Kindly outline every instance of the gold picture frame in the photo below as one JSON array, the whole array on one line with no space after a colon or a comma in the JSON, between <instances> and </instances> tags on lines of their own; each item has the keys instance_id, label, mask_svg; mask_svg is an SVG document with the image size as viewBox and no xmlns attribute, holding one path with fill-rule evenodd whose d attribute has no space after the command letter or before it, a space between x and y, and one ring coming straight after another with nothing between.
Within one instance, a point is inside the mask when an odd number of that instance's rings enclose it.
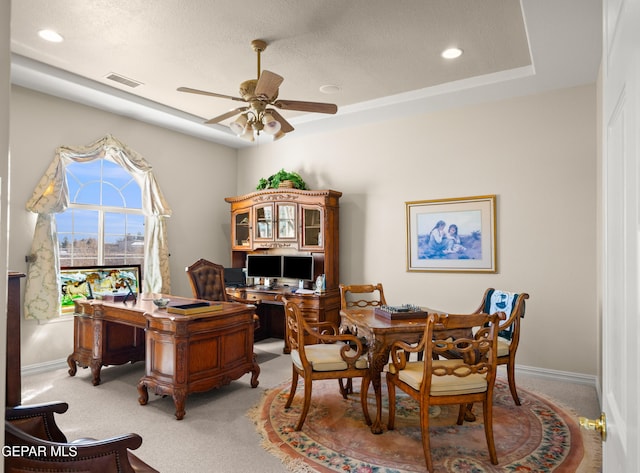
<instances>
[{"instance_id":1,"label":"gold picture frame","mask_svg":"<svg viewBox=\"0 0 640 473\"><path fill-rule=\"evenodd\" d=\"M479 196L406 202L407 240L407 271L497 273L496 246L496 195Z\"/></svg>"}]
</instances>

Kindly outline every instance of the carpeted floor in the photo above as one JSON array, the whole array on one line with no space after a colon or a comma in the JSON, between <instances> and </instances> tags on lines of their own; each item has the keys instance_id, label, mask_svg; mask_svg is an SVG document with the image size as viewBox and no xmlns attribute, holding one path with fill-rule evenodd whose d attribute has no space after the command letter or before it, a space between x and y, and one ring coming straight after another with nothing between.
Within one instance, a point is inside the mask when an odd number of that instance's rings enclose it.
<instances>
[{"instance_id":1,"label":"carpeted floor","mask_svg":"<svg viewBox=\"0 0 640 473\"><path fill-rule=\"evenodd\" d=\"M365 425L359 399L359 381L355 393L345 400L338 393L337 381L314 381L311 409L302 430L298 433L292 429L299 417L303 396L299 386L292 408L284 409L289 387L288 381L268 392L264 399L250 414L263 438L263 447L282 460L292 471L401 473L426 471L422 448L417 402L398 391L396 429L374 436ZM599 440L591 432L581 432L574 414L550 400L521 389L522 406L515 406L505 382L499 381L496 385L494 400L494 433L500 465L491 465L488 455L480 406L475 406L477 421L456 426L457 406L435 406L430 413L431 450L435 470L444 473L491 473L521 471L543 473L596 472L600 470ZM369 394L370 412L375 412L372 389ZM387 406L385 402L383 421L387 418Z\"/></svg>"},{"instance_id":2,"label":"carpeted floor","mask_svg":"<svg viewBox=\"0 0 640 473\"><path fill-rule=\"evenodd\" d=\"M273 390L291 377L291 356L282 354L283 340L271 339L256 343L255 349L261 370L257 389L250 388L250 376L246 375L219 389L191 395L187 398L185 419L177 421L174 416L174 406L171 397L151 396L147 406L138 405L137 383L144 374L144 363L103 368L102 385L92 386L90 370L79 370L75 377L69 377L66 365L45 371L25 374L22 379L23 404L61 400L69 403L69 411L59 417L58 423L71 440L81 437L104 438L130 432L139 433L143 439L143 444L134 454L164 473L205 472L227 473L238 472L280 473L288 471L279 458L267 452L261 445L261 437L254 424L246 414L263 400ZM557 376L553 380L517 372L518 386L531 392L547 394L582 415L593 418L599 416L600 408L595 389L591 385L568 382ZM353 410L354 415L361 413L359 406ZM387 438L386 434L376 437Z\"/></svg>"}]
</instances>

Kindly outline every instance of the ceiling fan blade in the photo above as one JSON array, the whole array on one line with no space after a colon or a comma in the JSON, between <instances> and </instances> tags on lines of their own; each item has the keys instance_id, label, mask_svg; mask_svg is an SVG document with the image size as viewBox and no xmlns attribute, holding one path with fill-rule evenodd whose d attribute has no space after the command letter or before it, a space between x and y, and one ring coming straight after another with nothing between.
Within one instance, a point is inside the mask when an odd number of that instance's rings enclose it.
<instances>
[{"instance_id":1,"label":"ceiling fan blade","mask_svg":"<svg viewBox=\"0 0 640 473\"><path fill-rule=\"evenodd\" d=\"M186 87L178 87L177 91L190 93L203 95L234 100L239 101L245 101L239 97L235 97L227 95L215 93Z\"/></svg>"},{"instance_id":2,"label":"ceiling fan blade","mask_svg":"<svg viewBox=\"0 0 640 473\"><path fill-rule=\"evenodd\" d=\"M282 116L277 110L273 109L268 109L268 110L277 121L280 122L281 126L281 131L284 133L288 133L294 130L294 127L285 119Z\"/></svg>"},{"instance_id":3,"label":"ceiling fan blade","mask_svg":"<svg viewBox=\"0 0 640 473\"><path fill-rule=\"evenodd\" d=\"M283 77L267 70L263 70L260 76L256 85L255 91L255 95L258 97L262 95L270 99L276 96L280 85L284 79Z\"/></svg>"},{"instance_id":4,"label":"ceiling fan blade","mask_svg":"<svg viewBox=\"0 0 640 473\"><path fill-rule=\"evenodd\" d=\"M272 105L284 110L289 110L321 113L334 114L337 112L337 105L334 104L302 101L282 100L278 100Z\"/></svg>"},{"instance_id":5,"label":"ceiling fan blade","mask_svg":"<svg viewBox=\"0 0 640 473\"><path fill-rule=\"evenodd\" d=\"M208 120L204 123L209 124L213 124L218 123L226 119L234 116L242 112L246 111L250 107L239 107L239 108L232 110L229 111L223 114Z\"/></svg>"}]
</instances>

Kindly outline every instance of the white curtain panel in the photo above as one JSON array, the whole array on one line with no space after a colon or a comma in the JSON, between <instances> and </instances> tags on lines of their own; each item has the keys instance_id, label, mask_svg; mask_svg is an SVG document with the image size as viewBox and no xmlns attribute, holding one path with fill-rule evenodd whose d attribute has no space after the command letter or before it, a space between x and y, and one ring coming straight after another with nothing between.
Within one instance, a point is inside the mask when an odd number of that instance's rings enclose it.
<instances>
[{"instance_id":1,"label":"white curtain panel","mask_svg":"<svg viewBox=\"0 0 640 473\"><path fill-rule=\"evenodd\" d=\"M132 175L142 189L142 209L145 216L145 259L143 292L170 293L169 253L166 232L166 218L170 217L171 211L152 173L152 168L141 155L130 149L110 134L88 146L62 146L58 147L53 161L39 182L26 206L27 210L38 214L31 250L32 261L28 268L25 289L24 313L26 318L44 320L59 317L60 289L58 245L54 214L63 212L67 209L69 202L65 168L70 162L85 162L105 158L120 165Z\"/></svg>"}]
</instances>

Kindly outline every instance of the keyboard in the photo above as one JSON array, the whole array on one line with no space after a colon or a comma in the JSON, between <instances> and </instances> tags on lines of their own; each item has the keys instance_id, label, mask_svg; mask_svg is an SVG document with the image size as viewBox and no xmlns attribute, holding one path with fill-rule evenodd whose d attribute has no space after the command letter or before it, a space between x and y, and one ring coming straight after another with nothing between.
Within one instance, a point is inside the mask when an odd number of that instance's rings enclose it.
<instances>
[{"instance_id":1,"label":"keyboard","mask_svg":"<svg viewBox=\"0 0 640 473\"><path fill-rule=\"evenodd\" d=\"M314 291L309 289L297 289L293 292L296 294L314 294Z\"/></svg>"}]
</instances>

